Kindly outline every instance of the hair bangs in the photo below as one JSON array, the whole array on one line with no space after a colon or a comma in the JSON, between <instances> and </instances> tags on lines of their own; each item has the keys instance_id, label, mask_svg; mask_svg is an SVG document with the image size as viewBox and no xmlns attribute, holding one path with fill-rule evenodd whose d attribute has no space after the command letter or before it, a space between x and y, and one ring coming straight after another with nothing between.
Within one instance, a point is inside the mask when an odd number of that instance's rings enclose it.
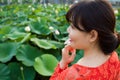
<instances>
[{"instance_id":1,"label":"hair bangs","mask_svg":"<svg viewBox=\"0 0 120 80\"><path fill-rule=\"evenodd\" d=\"M83 27L82 28L81 18L81 14L79 8L75 6L72 6L69 11L68 11L66 15L66 19L69 23L73 24L74 27L81 31L85 31ZM81 23L81 24L80 25L80 23Z\"/></svg>"}]
</instances>

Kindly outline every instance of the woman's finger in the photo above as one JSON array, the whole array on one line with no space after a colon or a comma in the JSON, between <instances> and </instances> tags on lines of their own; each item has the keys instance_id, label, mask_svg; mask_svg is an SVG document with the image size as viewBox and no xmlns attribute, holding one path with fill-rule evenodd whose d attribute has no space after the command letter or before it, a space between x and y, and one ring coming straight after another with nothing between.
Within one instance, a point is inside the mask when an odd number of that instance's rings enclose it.
<instances>
[{"instance_id":1,"label":"woman's finger","mask_svg":"<svg viewBox=\"0 0 120 80\"><path fill-rule=\"evenodd\" d=\"M68 56L69 52L69 51L64 48L62 50L62 56L65 55L63 56Z\"/></svg>"},{"instance_id":2,"label":"woman's finger","mask_svg":"<svg viewBox=\"0 0 120 80\"><path fill-rule=\"evenodd\" d=\"M76 55L76 50L74 49L70 52L72 53L69 59L69 60L71 63L74 59Z\"/></svg>"},{"instance_id":3,"label":"woman's finger","mask_svg":"<svg viewBox=\"0 0 120 80\"><path fill-rule=\"evenodd\" d=\"M73 49L70 45L66 45L65 48L66 50L71 51Z\"/></svg>"}]
</instances>

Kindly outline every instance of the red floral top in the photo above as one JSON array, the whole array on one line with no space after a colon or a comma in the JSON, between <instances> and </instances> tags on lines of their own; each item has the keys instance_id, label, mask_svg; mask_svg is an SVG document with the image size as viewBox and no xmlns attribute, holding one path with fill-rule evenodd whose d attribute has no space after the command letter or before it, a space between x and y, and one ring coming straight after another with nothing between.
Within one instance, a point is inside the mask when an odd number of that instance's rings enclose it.
<instances>
[{"instance_id":1,"label":"red floral top","mask_svg":"<svg viewBox=\"0 0 120 80\"><path fill-rule=\"evenodd\" d=\"M111 57L103 64L99 66L94 68L90 67L83 66L76 64L72 65L72 66L65 69L64 70L60 69L59 63L55 70L54 74L51 76L50 80L120 80L120 64L117 53L115 52L114 51L111 55Z\"/></svg>"}]
</instances>

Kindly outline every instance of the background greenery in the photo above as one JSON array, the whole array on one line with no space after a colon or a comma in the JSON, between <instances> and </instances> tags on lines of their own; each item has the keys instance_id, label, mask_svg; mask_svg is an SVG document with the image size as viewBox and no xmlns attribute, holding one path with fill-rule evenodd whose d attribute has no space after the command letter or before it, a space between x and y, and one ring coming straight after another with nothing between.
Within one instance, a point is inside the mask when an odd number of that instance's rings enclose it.
<instances>
[{"instance_id":1,"label":"background greenery","mask_svg":"<svg viewBox=\"0 0 120 80\"><path fill-rule=\"evenodd\" d=\"M22 5L18 4L14 4L10 5L0 6L0 80L49 80L49 78L53 72L55 67L60 59L61 57L61 49L62 49L64 45L64 41L68 38L67 35L66 28L70 25L66 22L65 17L65 15L69 7L68 5L55 5L50 4L46 5L32 5L26 4ZM117 22L116 25L117 26L116 30L120 33L120 15L118 12L116 15ZM76 62L82 55L83 51L77 51L77 56L75 60L72 64ZM120 46L117 50L120 56Z\"/></svg>"}]
</instances>

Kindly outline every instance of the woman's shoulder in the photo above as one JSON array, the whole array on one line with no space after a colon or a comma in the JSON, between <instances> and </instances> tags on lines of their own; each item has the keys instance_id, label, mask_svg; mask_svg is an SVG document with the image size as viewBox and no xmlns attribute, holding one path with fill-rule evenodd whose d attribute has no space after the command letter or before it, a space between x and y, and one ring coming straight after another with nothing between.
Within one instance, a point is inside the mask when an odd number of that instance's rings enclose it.
<instances>
[{"instance_id":1,"label":"woman's shoulder","mask_svg":"<svg viewBox=\"0 0 120 80\"><path fill-rule=\"evenodd\" d=\"M100 70L105 70L107 73L107 71L111 71L111 73L115 71L116 71L120 70L120 63L117 52L113 51L115 52L112 52L108 60L104 63L99 66L95 67L89 67L77 64L74 64L73 67L72 65L70 69L74 70L75 72L75 70L79 72L81 70L85 71L88 70L95 71L93 70L97 71L96 70L102 71Z\"/></svg>"},{"instance_id":2,"label":"woman's shoulder","mask_svg":"<svg viewBox=\"0 0 120 80\"><path fill-rule=\"evenodd\" d=\"M117 52L116 53L115 51L111 53L110 56L107 61L106 61L102 64L98 66L94 67L90 67L82 65L80 65L77 63L73 65L74 68L78 67L82 68L86 68L89 69L87 68L92 69L96 69L101 68L105 66L113 66L118 67L116 66L120 64L120 63Z\"/></svg>"},{"instance_id":3,"label":"woman's shoulder","mask_svg":"<svg viewBox=\"0 0 120 80\"><path fill-rule=\"evenodd\" d=\"M119 60L117 52L114 51L114 53L113 51L109 60L109 64L114 65L117 67L120 63L120 60Z\"/></svg>"}]
</instances>

